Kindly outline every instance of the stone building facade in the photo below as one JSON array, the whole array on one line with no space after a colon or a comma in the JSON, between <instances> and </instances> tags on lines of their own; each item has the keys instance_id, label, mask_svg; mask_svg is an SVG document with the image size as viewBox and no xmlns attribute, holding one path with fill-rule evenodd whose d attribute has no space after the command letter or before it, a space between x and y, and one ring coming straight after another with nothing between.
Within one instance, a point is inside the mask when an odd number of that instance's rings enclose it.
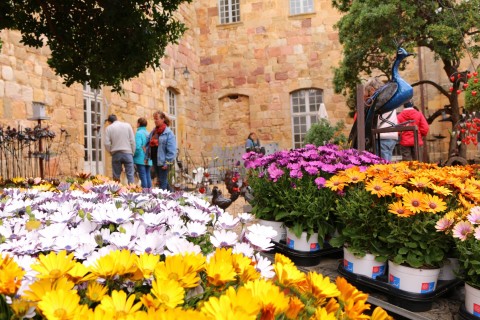
<instances>
[{"instance_id":1,"label":"stone building facade","mask_svg":"<svg viewBox=\"0 0 480 320\"><path fill-rule=\"evenodd\" d=\"M331 122L345 120L349 131L351 123L344 96L333 93L333 68L337 66L341 58L342 50L334 25L340 17L339 12L332 8L330 0L312 1L313 8L293 8L296 12L292 13L289 3L303 1L273 0L239 0L239 21L227 20L237 13L226 10L227 16L222 15L218 0L200 0L182 6L177 16L184 21L188 29L178 44L169 46L159 68L149 69L125 84L123 94L112 93L109 88L103 88L95 94L87 85L76 84L66 88L62 81L47 65L49 48L34 49L20 44L21 35L17 31L3 30L0 34L3 44L0 54L0 125L21 128L32 127L32 101L45 102L48 119L40 123L56 132L64 132L68 140L51 145L54 160L49 165L49 173L62 176L83 172L111 174L110 158L104 151L101 138L105 118L112 112L135 128L137 117L147 117L150 130L153 125L152 115L155 110L162 110L173 117L181 159L187 155L195 165L210 161L218 150L243 146L249 132L256 132L263 144L276 143L283 149L293 148L298 139L317 115L310 112L303 113L302 107L316 107L323 102ZM419 64L419 57L410 59L409 68L401 75L411 82L428 78L449 85L440 67L434 63L432 55L424 50L420 52L423 63ZM415 101L433 111L445 103L433 90L415 88ZM439 133L446 128L439 124Z\"/></svg>"}]
</instances>

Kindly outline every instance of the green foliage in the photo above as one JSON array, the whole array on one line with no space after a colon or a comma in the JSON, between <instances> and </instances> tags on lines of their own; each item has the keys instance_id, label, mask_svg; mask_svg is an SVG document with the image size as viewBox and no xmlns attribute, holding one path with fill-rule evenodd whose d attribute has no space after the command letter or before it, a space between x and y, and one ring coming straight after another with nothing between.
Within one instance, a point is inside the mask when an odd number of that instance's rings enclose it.
<instances>
[{"instance_id":1,"label":"green foliage","mask_svg":"<svg viewBox=\"0 0 480 320\"><path fill-rule=\"evenodd\" d=\"M455 242L458 253L460 265L461 269L465 271L462 275L464 281L469 284L477 288L480 288L480 241L476 240L474 236L470 235L465 241L458 240L460 239L455 239Z\"/></svg>"},{"instance_id":2,"label":"green foliage","mask_svg":"<svg viewBox=\"0 0 480 320\"><path fill-rule=\"evenodd\" d=\"M384 242L379 238L387 236L388 232L386 228L388 220L387 205L379 200L381 199L373 195L362 187L358 186L348 189L342 197L337 200L334 212L338 222L337 227L338 232L330 242L331 245L337 247L347 246L354 255L362 257L368 253L376 256L378 261L386 261L388 258L388 253ZM358 184L363 186L363 183Z\"/></svg>"},{"instance_id":3,"label":"green foliage","mask_svg":"<svg viewBox=\"0 0 480 320\"><path fill-rule=\"evenodd\" d=\"M314 233L318 233L319 243L323 243L324 238L334 232L333 208L335 199L334 194L330 189L326 188L319 189L314 181L315 177L307 175L300 179L291 179L288 174L284 174L275 182L269 180L266 176L260 177L255 169L249 172L248 180L249 184L254 191L254 198L252 202L252 212L256 217L260 219L284 222L285 226L290 228L295 235L299 237L303 231L307 232L308 239Z\"/></svg>"},{"instance_id":4,"label":"green foliage","mask_svg":"<svg viewBox=\"0 0 480 320\"><path fill-rule=\"evenodd\" d=\"M478 21L478 9L480 5L480 0L439 2L435 1L395 0L387 1L369 0L361 1L339 0L332 0L332 4L344 14L336 25L343 48L344 57L339 66L335 71L334 79L335 91L349 96L349 105L353 110L356 85L360 83L362 77L369 77L374 71L383 73L386 77L390 77L390 69L396 49L395 41L402 41L402 45L411 53L415 47L426 47L434 53L435 59L440 60L444 63L447 77L459 66L459 62L465 55L466 51L464 41L466 41L468 49L473 57L477 57L480 50L480 37Z\"/></svg>"},{"instance_id":5,"label":"green foliage","mask_svg":"<svg viewBox=\"0 0 480 320\"><path fill-rule=\"evenodd\" d=\"M22 32L22 42L30 47L40 48L47 44L52 51L48 63L58 76L63 77L67 86L77 83L89 82L94 89L104 85L112 86L114 91L120 91L122 82L135 77L149 67L156 68L164 54L165 47L170 43L176 43L185 30L184 24L176 20L173 16L180 4L192 0L151 0L117 1L113 0L93 1L65 0L59 1L25 1L3 0L0 5L0 29L14 29Z\"/></svg>"},{"instance_id":6,"label":"green foliage","mask_svg":"<svg viewBox=\"0 0 480 320\"><path fill-rule=\"evenodd\" d=\"M343 121L337 122L333 127L327 119L321 118L319 122L312 125L305 135L304 141L304 145L309 144L313 144L317 146L321 146L328 143L332 143L337 145L344 146L347 142L347 137L343 133L344 128L345 130L345 125Z\"/></svg>"},{"instance_id":7,"label":"green foliage","mask_svg":"<svg viewBox=\"0 0 480 320\"><path fill-rule=\"evenodd\" d=\"M406 264L414 268L423 267L440 267L446 257L446 253L453 247L453 240L444 233L436 232L435 225L439 218L436 214L421 212L407 218L391 214L388 215L389 219L387 226L388 233L386 237L381 240L386 242L389 251L394 255L389 258L397 264Z\"/></svg>"}]
</instances>

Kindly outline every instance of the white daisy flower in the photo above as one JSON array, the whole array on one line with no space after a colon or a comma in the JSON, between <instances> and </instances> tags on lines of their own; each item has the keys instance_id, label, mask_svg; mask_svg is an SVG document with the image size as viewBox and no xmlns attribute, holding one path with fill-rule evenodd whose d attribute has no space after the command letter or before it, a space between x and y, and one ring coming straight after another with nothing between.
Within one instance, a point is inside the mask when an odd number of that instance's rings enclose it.
<instances>
[{"instance_id":1,"label":"white daisy flower","mask_svg":"<svg viewBox=\"0 0 480 320\"><path fill-rule=\"evenodd\" d=\"M272 279L275 275L274 269L272 264L270 260L259 253L257 253L254 258L256 262L255 268L261 275L261 277L268 279Z\"/></svg>"},{"instance_id":2,"label":"white daisy flower","mask_svg":"<svg viewBox=\"0 0 480 320\"><path fill-rule=\"evenodd\" d=\"M274 227L258 224L254 224L252 225L247 227L248 231L250 231L252 233L259 235L263 235L264 237L272 239L273 238L276 236L277 236L278 232L277 231L272 228Z\"/></svg>"},{"instance_id":3,"label":"white daisy flower","mask_svg":"<svg viewBox=\"0 0 480 320\"><path fill-rule=\"evenodd\" d=\"M97 244L95 243L82 243L75 249L74 253L74 257L79 260L84 260L91 256L97 247Z\"/></svg>"},{"instance_id":4,"label":"white daisy flower","mask_svg":"<svg viewBox=\"0 0 480 320\"><path fill-rule=\"evenodd\" d=\"M200 246L194 244L183 238L177 237L171 237L166 240L166 248L169 249L164 252L165 255L186 254L188 253L199 254L201 253L201 249Z\"/></svg>"},{"instance_id":5,"label":"white daisy flower","mask_svg":"<svg viewBox=\"0 0 480 320\"><path fill-rule=\"evenodd\" d=\"M155 226L160 224L165 223L168 217L162 212L155 213L151 212L147 212L149 213L145 213L138 218L144 222L146 226Z\"/></svg>"},{"instance_id":6,"label":"white daisy flower","mask_svg":"<svg viewBox=\"0 0 480 320\"><path fill-rule=\"evenodd\" d=\"M238 218L234 218L233 215L230 214L226 212L219 216L215 225L216 227L220 227L224 229L232 229L239 223L240 219Z\"/></svg>"},{"instance_id":7,"label":"white daisy flower","mask_svg":"<svg viewBox=\"0 0 480 320\"><path fill-rule=\"evenodd\" d=\"M255 250L260 251L265 251L271 249L274 245L271 240L271 239L265 236L250 232L247 232L245 236L245 237L250 243L254 248Z\"/></svg>"},{"instance_id":8,"label":"white daisy flower","mask_svg":"<svg viewBox=\"0 0 480 320\"><path fill-rule=\"evenodd\" d=\"M232 253L241 254L245 255L244 256L252 258L254 255L254 250L249 243L245 242L239 242L238 244L237 242L233 248Z\"/></svg>"},{"instance_id":9,"label":"white daisy flower","mask_svg":"<svg viewBox=\"0 0 480 320\"><path fill-rule=\"evenodd\" d=\"M238 216L239 220L240 218L241 223L245 224L248 223L252 222L255 218L254 215L253 215L249 213L242 213L238 214Z\"/></svg>"},{"instance_id":10,"label":"white daisy flower","mask_svg":"<svg viewBox=\"0 0 480 320\"><path fill-rule=\"evenodd\" d=\"M214 230L213 232L213 236L209 239L216 248L228 247L231 247L235 245L238 241L238 236L235 232L221 229L223 230Z\"/></svg>"},{"instance_id":11,"label":"white daisy flower","mask_svg":"<svg viewBox=\"0 0 480 320\"><path fill-rule=\"evenodd\" d=\"M162 254L164 253L164 248L166 240L164 233L160 232L154 232L147 234L143 234L137 238L134 246L133 251L138 255L143 253Z\"/></svg>"},{"instance_id":12,"label":"white daisy flower","mask_svg":"<svg viewBox=\"0 0 480 320\"><path fill-rule=\"evenodd\" d=\"M187 222L186 226L187 230L187 234L192 237L198 237L203 235L207 232L207 228L205 224L198 222L190 221L192 222Z\"/></svg>"},{"instance_id":13,"label":"white daisy flower","mask_svg":"<svg viewBox=\"0 0 480 320\"><path fill-rule=\"evenodd\" d=\"M183 209L185 213L191 220L199 222L206 224L212 220L212 218L209 212L205 212L199 209L191 207L185 207Z\"/></svg>"}]
</instances>

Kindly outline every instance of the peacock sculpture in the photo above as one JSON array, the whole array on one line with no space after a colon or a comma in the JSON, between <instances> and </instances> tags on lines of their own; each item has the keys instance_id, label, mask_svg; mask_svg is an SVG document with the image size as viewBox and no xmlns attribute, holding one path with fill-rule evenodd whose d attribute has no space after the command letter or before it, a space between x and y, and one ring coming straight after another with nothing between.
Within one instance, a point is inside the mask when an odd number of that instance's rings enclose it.
<instances>
[{"instance_id":1,"label":"peacock sculpture","mask_svg":"<svg viewBox=\"0 0 480 320\"><path fill-rule=\"evenodd\" d=\"M413 87L400 77L398 69L401 62L406 58L412 54L407 52L404 48L399 47L397 51L396 58L392 66L392 72L391 81L390 81L375 91L375 92L365 103L365 149L367 150L371 149L372 135L372 129L376 128L378 115L396 109L405 103L413 97ZM349 143L353 148L357 148L357 121L355 121L349 136Z\"/></svg>"}]
</instances>

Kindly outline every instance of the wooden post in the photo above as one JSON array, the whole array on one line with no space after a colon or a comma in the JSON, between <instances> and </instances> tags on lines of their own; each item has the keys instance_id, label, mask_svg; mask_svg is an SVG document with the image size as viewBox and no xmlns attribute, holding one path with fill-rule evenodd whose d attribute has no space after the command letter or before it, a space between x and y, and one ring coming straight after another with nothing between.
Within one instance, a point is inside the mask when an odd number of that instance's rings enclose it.
<instances>
[{"instance_id":1,"label":"wooden post","mask_svg":"<svg viewBox=\"0 0 480 320\"><path fill-rule=\"evenodd\" d=\"M357 147L358 151L365 151L365 113L364 102L363 98L364 86L361 84L357 86L356 91L356 95L357 107L356 105L357 113Z\"/></svg>"}]
</instances>

